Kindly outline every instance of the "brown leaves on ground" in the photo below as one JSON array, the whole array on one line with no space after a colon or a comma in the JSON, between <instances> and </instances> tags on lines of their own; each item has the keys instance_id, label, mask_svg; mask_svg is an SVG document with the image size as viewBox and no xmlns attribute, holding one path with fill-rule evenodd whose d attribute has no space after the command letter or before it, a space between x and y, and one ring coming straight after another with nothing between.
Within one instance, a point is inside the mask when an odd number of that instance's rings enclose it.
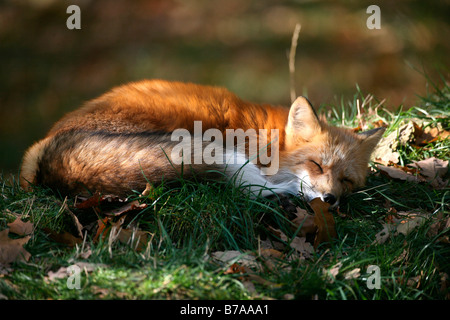
<instances>
[{"instance_id":1,"label":"brown leaves on ground","mask_svg":"<svg viewBox=\"0 0 450 320\"><path fill-rule=\"evenodd\" d=\"M252 293L255 291L253 283L274 287L280 286L259 276L262 273L277 271L283 269L289 271L290 267L289 263L293 260L305 261L307 259L311 258L314 251L320 244L331 241L336 235L334 218L329 211L329 203L324 203L321 199L317 198L310 203L311 208L313 209L314 215L310 214L304 209L298 207L294 208L288 204L290 211L295 210L297 211L292 213L296 216L291 221L291 231L295 232L295 236L289 237L281 230L268 225L267 230L273 235L273 239L270 237L263 241L259 240L258 252L229 250L227 251L216 251L211 254L213 260L224 266L224 274L235 274L239 275L239 279L243 281L244 286ZM314 247L306 238L310 236L314 236Z\"/></svg>"},{"instance_id":2,"label":"brown leaves on ground","mask_svg":"<svg viewBox=\"0 0 450 320\"><path fill-rule=\"evenodd\" d=\"M377 166L381 174L393 179L403 180L413 182L429 182L430 186L436 189L441 189L447 187L449 182L445 177L448 171L448 161L446 161L433 157L419 161L414 161L410 164L403 166L399 165L400 159L400 155L398 149L407 145L419 149L423 148L426 149L428 144L441 140L449 139L450 132L444 129L440 123L433 124L433 127L423 119L414 119L401 123L396 130L392 131L388 136L382 138L371 156L378 164Z\"/></svg>"},{"instance_id":3,"label":"brown leaves on ground","mask_svg":"<svg viewBox=\"0 0 450 320\"><path fill-rule=\"evenodd\" d=\"M145 231L138 230L137 228L129 229L121 227L124 223L126 217L124 216L116 221L111 217L106 217L102 220L98 220L98 228L95 236L94 237L95 242L99 241L100 239L107 240L110 245L118 241L129 246L139 252L143 250L147 246L149 233Z\"/></svg>"},{"instance_id":4,"label":"brown leaves on ground","mask_svg":"<svg viewBox=\"0 0 450 320\"><path fill-rule=\"evenodd\" d=\"M449 161L444 161L434 157L419 161L414 161L406 166L400 166L392 163L391 166L377 165L378 168L381 174L393 179L401 180L419 183L420 182L426 182L430 183L430 186L436 189L442 189L448 186L449 180L444 178L448 171L448 167Z\"/></svg>"},{"instance_id":5,"label":"brown leaves on ground","mask_svg":"<svg viewBox=\"0 0 450 320\"><path fill-rule=\"evenodd\" d=\"M144 231L139 230L136 226L132 227L125 227L125 222L127 214L139 212L147 207L147 204L141 203L137 200L129 202L112 195L103 195L95 194L91 197L85 199L81 202L75 203L74 207L79 210L93 210L98 217L101 213L105 218L98 218L97 223L98 227L93 230L94 241L106 240L107 245L111 245L117 241L128 245L135 250L140 251L146 248L149 240L149 233ZM34 231L34 225L30 222L25 222L16 216L16 220L6 225L10 228L0 231L0 265L8 267L10 263L18 261L28 261L31 256L23 247L30 239ZM83 244L83 233L87 231L87 226L83 226L76 215L68 208L67 199L61 204L60 213L68 215L73 223L73 227L67 226L71 231L64 230L60 231L56 231L45 227L41 229L49 238L58 243L72 247ZM102 208L105 204L109 205L113 204L121 206L117 208L109 208L102 213ZM152 189L147 187L142 196L147 196L151 195ZM14 233L22 238L10 238L9 233Z\"/></svg>"},{"instance_id":6,"label":"brown leaves on ground","mask_svg":"<svg viewBox=\"0 0 450 320\"><path fill-rule=\"evenodd\" d=\"M80 202L76 203L75 208L83 210L93 210L98 217L93 232L95 234L93 238L95 242L102 240L107 240L108 245L111 245L117 241L127 245L138 251L142 251L147 245L149 238L149 233L144 231L139 230L136 226L125 228L125 222L128 216L139 212L148 207L147 203L140 203L138 199L128 202L128 199L123 199L113 195L101 195L97 193L89 198L85 198ZM141 197L152 197L155 189L148 183L146 189L142 192Z\"/></svg>"},{"instance_id":7,"label":"brown leaves on ground","mask_svg":"<svg viewBox=\"0 0 450 320\"><path fill-rule=\"evenodd\" d=\"M372 158L377 162L386 166L399 163L400 156L398 152L399 147L404 146L407 144L415 148L425 148L429 144L441 140L448 139L450 135L450 132L442 128L438 122L435 127L431 127L425 120L419 119L414 119L413 121L409 120L400 124L397 130L395 130L385 137L383 137L372 154Z\"/></svg>"},{"instance_id":8,"label":"brown leaves on ground","mask_svg":"<svg viewBox=\"0 0 450 320\"><path fill-rule=\"evenodd\" d=\"M442 232L450 227L450 217L444 218L442 212L432 216L432 215L418 211L417 212L411 211L401 211L397 212L394 208L390 208L388 217L387 215L386 221L382 222L382 230L377 233L373 242L373 244L382 244L389 240L391 237L395 237L401 234L407 236L429 220L431 220L431 224L427 233L427 236L432 237L436 237ZM450 243L448 235L443 235L436 240L439 242Z\"/></svg>"},{"instance_id":9,"label":"brown leaves on ground","mask_svg":"<svg viewBox=\"0 0 450 320\"><path fill-rule=\"evenodd\" d=\"M20 218L16 218L13 222L6 224L9 228L9 232L14 233L20 236L30 235L32 233L33 229L33 224L30 222L23 222Z\"/></svg>"},{"instance_id":10,"label":"brown leaves on ground","mask_svg":"<svg viewBox=\"0 0 450 320\"><path fill-rule=\"evenodd\" d=\"M30 240L31 236L29 236L34 226L30 223L26 223L22 222L18 217L14 222L7 224L11 227L0 232L0 264L7 266L11 263L19 261L28 261L31 255L23 246ZM21 236L26 235L26 236L21 238L15 239L9 237L9 232L14 233Z\"/></svg>"},{"instance_id":11,"label":"brown leaves on ground","mask_svg":"<svg viewBox=\"0 0 450 320\"><path fill-rule=\"evenodd\" d=\"M223 274L237 274L245 287L250 292L255 294L256 290L254 284L255 283L271 287L279 287L280 285L266 279L260 275L263 272L270 272L284 268L288 268L287 264L283 261L284 255L276 249L261 249L258 253L247 251L242 252L234 250L222 251L216 251L211 254L213 261L227 267Z\"/></svg>"}]
</instances>

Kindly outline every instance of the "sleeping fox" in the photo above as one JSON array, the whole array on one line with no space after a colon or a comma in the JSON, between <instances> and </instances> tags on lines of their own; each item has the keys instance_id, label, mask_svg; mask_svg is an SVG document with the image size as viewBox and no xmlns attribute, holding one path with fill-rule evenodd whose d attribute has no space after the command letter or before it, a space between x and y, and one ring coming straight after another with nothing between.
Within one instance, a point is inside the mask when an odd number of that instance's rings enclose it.
<instances>
[{"instance_id":1,"label":"sleeping fox","mask_svg":"<svg viewBox=\"0 0 450 320\"><path fill-rule=\"evenodd\" d=\"M155 184L182 176L188 178L195 174L230 179L237 185L253 195L267 196L274 193L284 193L300 195L307 201L318 197L332 205L337 205L341 196L364 184L369 158L385 129L380 128L357 134L348 129L329 126L324 119L319 119L309 101L303 97L298 97L290 108L246 102L224 88L158 80L145 80L117 87L66 115L53 126L46 136L28 149L23 159L20 178L21 186L29 191L33 185L44 185L68 195L89 194L96 192L126 196L133 190L143 191L148 181ZM265 142L251 152L250 141L254 138ZM263 162L260 156L264 147L272 163ZM204 155L208 148L215 161L196 155ZM239 141L238 130L249 134ZM180 143L180 129L188 140ZM236 135L230 139L226 137L231 131ZM276 162L275 170L263 170L271 167ZM268 133L264 140L261 133Z\"/></svg>"}]
</instances>

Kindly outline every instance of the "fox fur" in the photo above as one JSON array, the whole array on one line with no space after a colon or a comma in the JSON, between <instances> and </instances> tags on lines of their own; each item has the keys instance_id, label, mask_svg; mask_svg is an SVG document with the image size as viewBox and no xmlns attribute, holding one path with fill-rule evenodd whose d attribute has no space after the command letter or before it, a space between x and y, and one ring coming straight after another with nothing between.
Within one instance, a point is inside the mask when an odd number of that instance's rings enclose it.
<instances>
[{"instance_id":1,"label":"fox fur","mask_svg":"<svg viewBox=\"0 0 450 320\"><path fill-rule=\"evenodd\" d=\"M301 195L308 201L317 197L334 205L342 195L364 185L370 155L383 134L383 128L357 134L348 129L329 126L324 119L319 119L309 101L303 97L299 97L290 108L246 102L224 88L158 80L146 80L117 87L97 98L86 103L80 108L67 114L52 127L45 138L32 145L25 153L22 163L20 181L22 187L28 191L35 185L44 185L68 195L88 194L96 192L126 196L133 190L143 191L148 181L156 184L162 181L175 179L181 175L188 177L193 174L208 175L214 170L223 171L230 178L238 173L240 182L249 185L250 192L266 196L274 192ZM225 134L227 129L278 129L279 157L279 171L273 176L261 175L258 162L244 165L206 164L174 165L170 160L170 152L177 143L171 140L173 130L183 128L192 133L194 129L194 121L202 121L202 131L212 128L218 129ZM237 151L227 149L224 153L233 153ZM249 157L238 153L238 157Z\"/></svg>"}]
</instances>

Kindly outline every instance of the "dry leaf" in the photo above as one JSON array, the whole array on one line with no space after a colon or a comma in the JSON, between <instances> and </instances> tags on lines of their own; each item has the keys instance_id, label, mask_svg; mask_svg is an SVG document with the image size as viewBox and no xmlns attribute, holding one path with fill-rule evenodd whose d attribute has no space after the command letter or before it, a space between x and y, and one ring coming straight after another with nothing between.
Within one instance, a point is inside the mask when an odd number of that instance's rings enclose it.
<instances>
[{"instance_id":1,"label":"dry leaf","mask_svg":"<svg viewBox=\"0 0 450 320\"><path fill-rule=\"evenodd\" d=\"M443 129L442 126L438 125L438 127L433 127L427 126L424 130L424 125L420 126L415 124L415 130L414 134L415 140L415 145L419 146L423 146L427 144L432 143L436 141L446 139L450 134L450 132Z\"/></svg>"},{"instance_id":2,"label":"dry leaf","mask_svg":"<svg viewBox=\"0 0 450 320\"><path fill-rule=\"evenodd\" d=\"M434 237L444 230L450 228L450 217L444 218L443 216L443 212L441 211L434 217L434 221L431 225L427 233L427 236L432 237Z\"/></svg>"},{"instance_id":3,"label":"dry leaf","mask_svg":"<svg viewBox=\"0 0 450 320\"><path fill-rule=\"evenodd\" d=\"M9 232L22 236L31 234L33 230L33 224L30 222L23 222L20 218L16 218L13 222L7 224L9 228Z\"/></svg>"},{"instance_id":4,"label":"dry leaf","mask_svg":"<svg viewBox=\"0 0 450 320\"><path fill-rule=\"evenodd\" d=\"M308 242L306 242L306 238L304 237L296 237L290 242L290 246L298 252L301 253L304 258L310 258L314 250L313 246Z\"/></svg>"},{"instance_id":5,"label":"dry leaf","mask_svg":"<svg viewBox=\"0 0 450 320\"><path fill-rule=\"evenodd\" d=\"M298 229L299 225L301 228L298 233L299 238L300 237L304 237L308 234L314 234L316 231L316 226L314 222L314 216L310 214L304 209L297 207L296 210L296 217L295 219L291 221L294 225L292 228L294 232Z\"/></svg>"},{"instance_id":6,"label":"dry leaf","mask_svg":"<svg viewBox=\"0 0 450 320\"><path fill-rule=\"evenodd\" d=\"M111 228L110 221L113 218L109 217L106 217L102 220L98 219L100 220L97 221L98 225L97 231L95 236L94 237L94 243L95 241L96 243L101 235L103 240L106 236L108 232L107 231Z\"/></svg>"},{"instance_id":7,"label":"dry leaf","mask_svg":"<svg viewBox=\"0 0 450 320\"><path fill-rule=\"evenodd\" d=\"M100 205L101 199L100 193L96 192L95 194L85 200L80 203L76 203L74 206L78 209L86 209L94 207L98 207Z\"/></svg>"},{"instance_id":8,"label":"dry leaf","mask_svg":"<svg viewBox=\"0 0 450 320\"><path fill-rule=\"evenodd\" d=\"M378 168L382 174L389 177L393 179L397 179L406 181L415 182L421 182L425 181L425 179L419 175L414 175L409 172L406 171L408 170L402 170L401 168L397 167L378 165L377 166Z\"/></svg>"},{"instance_id":9,"label":"dry leaf","mask_svg":"<svg viewBox=\"0 0 450 320\"><path fill-rule=\"evenodd\" d=\"M404 145L410 141L414 138L414 129L415 131L414 123L410 121L400 125L398 129L392 132L387 136L382 138L372 154L372 159L375 159L376 161L386 165L390 162L395 163L399 163L399 153L396 151L399 145Z\"/></svg>"},{"instance_id":10,"label":"dry leaf","mask_svg":"<svg viewBox=\"0 0 450 320\"><path fill-rule=\"evenodd\" d=\"M335 223L334 218L328 210L330 204L324 202L319 198L314 198L309 204L315 213L314 218L314 222L317 227L317 231L316 236L314 242L314 248L317 248L321 243L326 242L330 242L332 239L337 237L337 234L335 230Z\"/></svg>"},{"instance_id":11,"label":"dry leaf","mask_svg":"<svg viewBox=\"0 0 450 320\"><path fill-rule=\"evenodd\" d=\"M400 211L396 213L396 216L392 215L390 217L389 223L383 224L383 229L375 235L376 239L374 240L372 244L382 244L386 242L391 236L395 236L399 234L407 235L417 227L421 225L426 221L426 216L416 213Z\"/></svg>"},{"instance_id":12,"label":"dry leaf","mask_svg":"<svg viewBox=\"0 0 450 320\"><path fill-rule=\"evenodd\" d=\"M148 241L148 232L139 230L124 229L120 228L118 233L117 238L121 243L131 245L129 246L135 249L135 250L139 252L143 250L147 245Z\"/></svg>"},{"instance_id":13,"label":"dry leaf","mask_svg":"<svg viewBox=\"0 0 450 320\"><path fill-rule=\"evenodd\" d=\"M105 212L105 215L110 216L118 216L130 211L135 210L141 210L147 207L148 205L145 203L140 204L138 200L135 200L131 202L124 205L119 208L112 210L108 212Z\"/></svg>"},{"instance_id":14,"label":"dry leaf","mask_svg":"<svg viewBox=\"0 0 450 320\"><path fill-rule=\"evenodd\" d=\"M299 253L301 254L301 257L306 258L310 258L312 253L314 252L314 249L309 242L306 242L306 238L302 237L294 237L294 239L290 240L288 238L280 229L276 229L270 226L269 225L269 230L283 241L289 243L290 247L294 249Z\"/></svg>"},{"instance_id":15,"label":"dry leaf","mask_svg":"<svg viewBox=\"0 0 450 320\"><path fill-rule=\"evenodd\" d=\"M406 236L414 229L419 226L423 224L426 220L424 217L417 214L415 214L405 213L409 215L408 216L407 218L401 221L399 225L397 225L397 232L405 235ZM404 213L406 212L399 212L399 214Z\"/></svg>"},{"instance_id":16,"label":"dry leaf","mask_svg":"<svg viewBox=\"0 0 450 320\"><path fill-rule=\"evenodd\" d=\"M448 171L448 167L449 161L444 161L440 159L434 158L436 157L432 157L421 161L414 161L413 164L408 164L409 167L417 168L420 169L420 173L427 181L432 183L431 184L434 188L439 189L445 188L448 184L448 180L443 180Z\"/></svg>"},{"instance_id":17,"label":"dry leaf","mask_svg":"<svg viewBox=\"0 0 450 320\"><path fill-rule=\"evenodd\" d=\"M360 268L356 268L348 272L346 272L344 278L347 280L356 279L360 277Z\"/></svg>"},{"instance_id":18,"label":"dry leaf","mask_svg":"<svg viewBox=\"0 0 450 320\"><path fill-rule=\"evenodd\" d=\"M342 262L338 262L338 263L334 265L329 269L323 269L323 272L327 279L329 283L333 283L335 281L336 277L339 273L340 269L342 266L343 265Z\"/></svg>"},{"instance_id":19,"label":"dry leaf","mask_svg":"<svg viewBox=\"0 0 450 320\"><path fill-rule=\"evenodd\" d=\"M112 245L116 240L128 245L134 249L139 252L143 250L147 246L149 233L148 232L135 229L127 229L121 227L125 220L125 216L122 216L120 219L113 223L111 221L114 217L106 217L102 220L97 220L98 228L95 236L94 237L94 241L98 241L100 235L104 240L108 235Z\"/></svg>"},{"instance_id":20,"label":"dry leaf","mask_svg":"<svg viewBox=\"0 0 450 320\"><path fill-rule=\"evenodd\" d=\"M245 268L237 263L233 263L224 273L225 274L237 274L237 273L241 274L245 273Z\"/></svg>"},{"instance_id":21,"label":"dry leaf","mask_svg":"<svg viewBox=\"0 0 450 320\"><path fill-rule=\"evenodd\" d=\"M17 239L12 239L8 237L9 229L6 229L0 232L0 264L8 265L11 263L18 261L28 261L31 256L31 254L22 247L28 242L31 237L29 236Z\"/></svg>"},{"instance_id":22,"label":"dry leaf","mask_svg":"<svg viewBox=\"0 0 450 320\"><path fill-rule=\"evenodd\" d=\"M275 258L280 259L284 258L284 254L281 252L275 249L267 248L262 248L259 253L261 257L268 258Z\"/></svg>"},{"instance_id":23,"label":"dry leaf","mask_svg":"<svg viewBox=\"0 0 450 320\"><path fill-rule=\"evenodd\" d=\"M376 238L372 244L383 244L388 240L392 233L395 228L396 227L390 224L384 224L383 227L383 229L375 235Z\"/></svg>"},{"instance_id":24,"label":"dry leaf","mask_svg":"<svg viewBox=\"0 0 450 320\"><path fill-rule=\"evenodd\" d=\"M63 233L58 233L55 231L48 228L43 228L43 231L48 234L49 238L58 243L60 243L68 245L69 247L73 247L77 244L81 244L82 243L82 239L74 236L66 231L62 232Z\"/></svg>"},{"instance_id":25,"label":"dry leaf","mask_svg":"<svg viewBox=\"0 0 450 320\"><path fill-rule=\"evenodd\" d=\"M140 197L147 197L152 200L152 201L156 199L156 196L155 189L151 184L147 183L146 182L146 187L144 191L141 193Z\"/></svg>"},{"instance_id":26,"label":"dry leaf","mask_svg":"<svg viewBox=\"0 0 450 320\"><path fill-rule=\"evenodd\" d=\"M226 251L218 251L211 253L212 257L217 260L226 263L230 263L232 264L237 263L245 267L260 269L260 264L256 261L256 257L250 254L244 253L239 252L241 251L230 250Z\"/></svg>"}]
</instances>

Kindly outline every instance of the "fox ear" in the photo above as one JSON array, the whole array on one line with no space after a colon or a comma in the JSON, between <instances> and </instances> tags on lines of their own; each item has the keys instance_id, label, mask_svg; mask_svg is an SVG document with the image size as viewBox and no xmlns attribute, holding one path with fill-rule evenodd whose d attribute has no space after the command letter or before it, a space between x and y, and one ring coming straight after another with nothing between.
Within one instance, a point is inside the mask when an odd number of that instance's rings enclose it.
<instances>
[{"instance_id":1,"label":"fox ear","mask_svg":"<svg viewBox=\"0 0 450 320\"><path fill-rule=\"evenodd\" d=\"M374 149L380 140L385 130L384 126L379 128L378 128L363 132L357 134L363 140L363 144L368 150L370 153Z\"/></svg>"},{"instance_id":2,"label":"fox ear","mask_svg":"<svg viewBox=\"0 0 450 320\"><path fill-rule=\"evenodd\" d=\"M288 143L294 144L303 140L309 140L321 130L320 122L313 108L309 102L304 96L299 96L293 103L291 107L289 112L288 121L286 127L286 131L287 139Z\"/></svg>"}]
</instances>

